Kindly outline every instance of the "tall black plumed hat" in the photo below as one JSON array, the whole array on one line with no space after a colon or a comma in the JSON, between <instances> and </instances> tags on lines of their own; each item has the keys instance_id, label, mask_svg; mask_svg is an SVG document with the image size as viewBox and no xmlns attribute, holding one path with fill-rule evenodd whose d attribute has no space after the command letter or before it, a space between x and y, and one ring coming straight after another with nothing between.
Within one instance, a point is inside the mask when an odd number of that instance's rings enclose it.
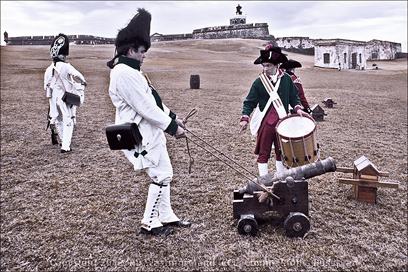
<instances>
[{"instance_id":1,"label":"tall black plumed hat","mask_svg":"<svg viewBox=\"0 0 408 272\"><path fill-rule=\"evenodd\" d=\"M283 63L287 61L288 61L286 55L281 52L281 48L272 45L268 45L265 49L266 50L260 50L260 55L254 62L254 64L260 64L266 62L275 64Z\"/></svg>"},{"instance_id":2,"label":"tall black plumed hat","mask_svg":"<svg viewBox=\"0 0 408 272\"><path fill-rule=\"evenodd\" d=\"M51 58L54 58L58 56L59 55L69 55L69 41L68 37L64 34L60 33L53 39L50 49L50 52Z\"/></svg>"},{"instance_id":3,"label":"tall black plumed hat","mask_svg":"<svg viewBox=\"0 0 408 272\"><path fill-rule=\"evenodd\" d=\"M295 60L291 59L288 60L288 61L280 65L280 68L289 69L294 68L298 68L302 67L301 63Z\"/></svg>"},{"instance_id":4,"label":"tall black plumed hat","mask_svg":"<svg viewBox=\"0 0 408 272\"><path fill-rule=\"evenodd\" d=\"M127 26L119 31L117 37L115 41L115 45L117 48L124 45L129 44L137 43L140 45L144 45L147 51L150 47L151 44L150 39L150 32L151 14L143 8L139 8L137 13L132 19Z\"/></svg>"}]
</instances>

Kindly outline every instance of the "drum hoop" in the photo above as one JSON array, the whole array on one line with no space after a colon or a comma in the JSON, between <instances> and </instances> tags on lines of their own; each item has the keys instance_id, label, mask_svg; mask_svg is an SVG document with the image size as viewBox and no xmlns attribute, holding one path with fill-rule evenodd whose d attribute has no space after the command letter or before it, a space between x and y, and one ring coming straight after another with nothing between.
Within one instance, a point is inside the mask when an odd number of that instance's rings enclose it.
<instances>
[{"instance_id":1,"label":"drum hoop","mask_svg":"<svg viewBox=\"0 0 408 272\"><path fill-rule=\"evenodd\" d=\"M289 115L281 119L277 124L275 128L275 130L279 137L286 140L292 140L296 141L308 138L309 137L314 134L317 128L315 120L312 117L308 116L303 116L303 118L307 118L311 120L312 121L314 125L314 129L309 133L305 135L297 137L290 137L282 135L278 132L278 127L280 124L280 123L289 118L293 117L300 116L300 115L296 113L296 114Z\"/></svg>"}]
</instances>

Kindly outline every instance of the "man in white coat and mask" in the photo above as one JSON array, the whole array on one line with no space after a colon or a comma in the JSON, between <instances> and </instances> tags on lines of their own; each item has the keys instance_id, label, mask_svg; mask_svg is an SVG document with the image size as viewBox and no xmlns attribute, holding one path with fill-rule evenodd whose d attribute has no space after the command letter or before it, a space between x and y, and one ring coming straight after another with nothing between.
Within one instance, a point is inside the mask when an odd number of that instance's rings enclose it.
<instances>
[{"instance_id":1,"label":"man in white coat and mask","mask_svg":"<svg viewBox=\"0 0 408 272\"><path fill-rule=\"evenodd\" d=\"M151 17L150 13L143 9L139 9L137 13L126 27L120 30L115 41L116 55L106 64L111 68L109 94L116 109L115 124L122 124L128 122L137 123L142 139L141 143L136 145L134 149L123 151L136 170L144 169L152 180L149 188L141 230L142 234L163 235L174 233L170 226L181 227L189 227L192 223L180 220L174 213L170 203L170 185L173 175L173 170L166 146L165 132L178 138L184 136L183 123L174 113L165 106L155 89L150 87L149 83L140 70L147 51L150 47L150 25Z\"/></svg>"},{"instance_id":2,"label":"man in white coat and mask","mask_svg":"<svg viewBox=\"0 0 408 272\"><path fill-rule=\"evenodd\" d=\"M44 77L44 88L46 91L46 95L49 100L49 107L50 127L53 132L55 126L59 136L62 141L61 149L61 153L66 153L71 151L70 147L71 143L74 125L76 124L76 106L67 103L62 100L65 92L68 92L78 94L79 89L83 100L83 89L87 84L83 75L78 71L69 63L66 62L66 58L69 54L69 40L67 36L61 33L55 37L50 48L50 54L52 59L52 63L46 70ZM77 82L80 82L83 87L77 89ZM53 144L57 143L53 138Z\"/></svg>"}]
</instances>

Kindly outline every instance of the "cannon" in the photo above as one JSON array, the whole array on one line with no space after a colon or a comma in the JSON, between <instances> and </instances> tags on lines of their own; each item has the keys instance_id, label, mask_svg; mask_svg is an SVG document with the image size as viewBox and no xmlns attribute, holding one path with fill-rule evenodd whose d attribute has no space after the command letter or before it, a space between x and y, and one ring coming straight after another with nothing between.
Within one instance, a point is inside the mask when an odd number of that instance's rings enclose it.
<instances>
[{"instance_id":1,"label":"cannon","mask_svg":"<svg viewBox=\"0 0 408 272\"><path fill-rule=\"evenodd\" d=\"M234 219L239 219L238 224L238 230L239 234L256 236L258 229L257 219L266 212L271 211L276 211L280 213L285 217L284 226L286 235L290 237L302 237L307 233L310 228L310 224L308 216L308 184L307 179L329 172L336 172L336 166L333 159L330 157L324 160L293 168L287 170L282 172L274 172L257 178L256 181L249 181L245 187L235 190L233 194L233 215ZM260 184L273 191L274 196L267 201L261 202L259 197L263 192Z\"/></svg>"}]
</instances>

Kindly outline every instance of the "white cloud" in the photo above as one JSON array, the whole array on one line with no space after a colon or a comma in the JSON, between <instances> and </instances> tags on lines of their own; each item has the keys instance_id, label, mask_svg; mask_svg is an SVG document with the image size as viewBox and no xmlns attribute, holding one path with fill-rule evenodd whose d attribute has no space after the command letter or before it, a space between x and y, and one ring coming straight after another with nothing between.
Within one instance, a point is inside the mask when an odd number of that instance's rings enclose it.
<instances>
[{"instance_id":1,"label":"white cloud","mask_svg":"<svg viewBox=\"0 0 408 272\"><path fill-rule=\"evenodd\" d=\"M163 34L174 34L191 33L194 29L213 26L228 25L230 17L235 15L236 7L238 3L242 6L243 14L247 16L247 23L268 23L270 34L276 37L295 36L304 36L312 38L340 38L367 41L373 39L385 40L402 43L403 51L407 52L407 1L87 1L86 1L1 1L1 32L7 31L10 36L53 35L62 32L68 34L86 34L107 37L115 37L119 29L123 28L137 12L137 8L141 7L145 8L152 13L151 33L157 32Z\"/></svg>"}]
</instances>

